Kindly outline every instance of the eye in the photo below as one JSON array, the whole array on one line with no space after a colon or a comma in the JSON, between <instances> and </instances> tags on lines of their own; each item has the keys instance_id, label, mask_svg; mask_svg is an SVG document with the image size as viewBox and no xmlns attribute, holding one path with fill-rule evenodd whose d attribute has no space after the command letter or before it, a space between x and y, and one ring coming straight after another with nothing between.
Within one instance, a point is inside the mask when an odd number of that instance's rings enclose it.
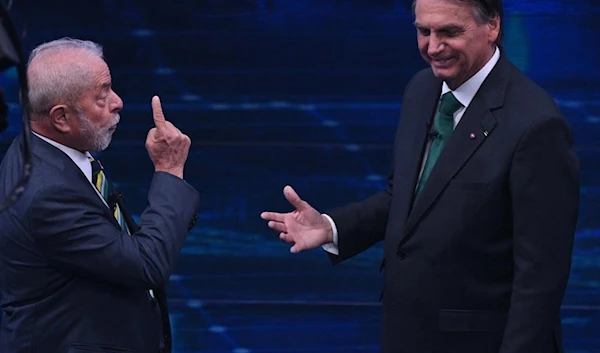
<instances>
[{"instance_id":1,"label":"eye","mask_svg":"<svg viewBox=\"0 0 600 353\"><path fill-rule=\"evenodd\" d=\"M97 97L97 102L96 104L101 107L105 106L107 101L107 97L106 95L102 95Z\"/></svg>"},{"instance_id":2,"label":"eye","mask_svg":"<svg viewBox=\"0 0 600 353\"><path fill-rule=\"evenodd\" d=\"M450 29L452 30L448 30L447 35L450 37L454 37L459 35L463 33L464 31L460 29Z\"/></svg>"},{"instance_id":3,"label":"eye","mask_svg":"<svg viewBox=\"0 0 600 353\"><path fill-rule=\"evenodd\" d=\"M456 26L448 26L450 27L443 28L439 30L440 35L446 37L455 37L460 35L464 33L464 29L460 27Z\"/></svg>"},{"instance_id":4,"label":"eye","mask_svg":"<svg viewBox=\"0 0 600 353\"><path fill-rule=\"evenodd\" d=\"M430 30L425 28L417 28L419 34L425 36L429 36L430 34Z\"/></svg>"}]
</instances>

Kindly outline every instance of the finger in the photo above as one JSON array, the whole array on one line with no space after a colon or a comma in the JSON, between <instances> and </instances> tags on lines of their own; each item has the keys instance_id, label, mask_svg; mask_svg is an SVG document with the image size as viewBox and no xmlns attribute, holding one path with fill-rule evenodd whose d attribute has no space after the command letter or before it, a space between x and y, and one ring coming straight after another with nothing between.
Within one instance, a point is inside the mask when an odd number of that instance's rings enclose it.
<instances>
[{"instance_id":1,"label":"finger","mask_svg":"<svg viewBox=\"0 0 600 353\"><path fill-rule=\"evenodd\" d=\"M180 129L175 126L172 122L166 120L166 117L165 119L165 127L168 127L168 130L174 135L183 135L183 134ZM164 115L163 116L164 118Z\"/></svg>"},{"instance_id":2,"label":"finger","mask_svg":"<svg viewBox=\"0 0 600 353\"><path fill-rule=\"evenodd\" d=\"M182 142L182 149L189 151L189 150L191 146L191 140L187 135L183 135Z\"/></svg>"},{"instance_id":3,"label":"finger","mask_svg":"<svg viewBox=\"0 0 600 353\"><path fill-rule=\"evenodd\" d=\"M283 232L287 233L287 228L285 224L281 222L269 221L268 224L269 227L274 230L278 232Z\"/></svg>"},{"instance_id":4,"label":"finger","mask_svg":"<svg viewBox=\"0 0 600 353\"><path fill-rule=\"evenodd\" d=\"M147 135L146 142L146 146L148 146L153 140L154 142L156 132L156 128L151 128L153 129L150 129Z\"/></svg>"},{"instance_id":5,"label":"finger","mask_svg":"<svg viewBox=\"0 0 600 353\"><path fill-rule=\"evenodd\" d=\"M151 128L148 132L147 136L147 140L149 140L153 138L156 133L156 128Z\"/></svg>"},{"instance_id":6,"label":"finger","mask_svg":"<svg viewBox=\"0 0 600 353\"><path fill-rule=\"evenodd\" d=\"M152 107L154 123L157 129L160 130L164 130L167 126L165 117L162 108L161 104L160 99L158 96L154 96L151 103Z\"/></svg>"},{"instance_id":7,"label":"finger","mask_svg":"<svg viewBox=\"0 0 600 353\"><path fill-rule=\"evenodd\" d=\"M293 244L294 242L294 241L290 235L286 233L280 233L279 237L281 241L282 241L289 244Z\"/></svg>"},{"instance_id":8,"label":"finger","mask_svg":"<svg viewBox=\"0 0 600 353\"><path fill-rule=\"evenodd\" d=\"M310 205L301 199L299 196L291 186L288 185L284 187L284 195L287 200L299 211L310 207Z\"/></svg>"},{"instance_id":9,"label":"finger","mask_svg":"<svg viewBox=\"0 0 600 353\"><path fill-rule=\"evenodd\" d=\"M304 250L302 246L297 243L295 244L290 248L290 252L293 253L297 253L303 250Z\"/></svg>"},{"instance_id":10,"label":"finger","mask_svg":"<svg viewBox=\"0 0 600 353\"><path fill-rule=\"evenodd\" d=\"M261 218L265 220L280 222L284 222L285 218L285 215L280 213L270 212L265 212L261 213Z\"/></svg>"}]
</instances>

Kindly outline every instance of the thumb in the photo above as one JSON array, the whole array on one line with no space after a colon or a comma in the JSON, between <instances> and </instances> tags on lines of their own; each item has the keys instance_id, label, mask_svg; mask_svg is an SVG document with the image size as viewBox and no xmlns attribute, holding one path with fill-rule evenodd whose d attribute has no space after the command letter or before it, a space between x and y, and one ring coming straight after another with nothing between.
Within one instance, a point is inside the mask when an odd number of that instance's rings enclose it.
<instances>
[{"instance_id":1,"label":"thumb","mask_svg":"<svg viewBox=\"0 0 600 353\"><path fill-rule=\"evenodd\" d=\"M284 195L288 202L293 206L299 211L301 211L310 208L310 205L301 199L299 196L291 186L288 185L284 187Z\"/></svg>"},{"instance_id":2,"label":"thumb","mask_svg":"<svg viewBox=\"0 0 600 353\"><path fill-rule=\"evenodd\" d=\"M160 130L164 130L166 127L166 121L162 108L160 100L161 99L157 96L153 96L151 104L152 106L153 115L154 123L157 129Z\"/></svg>"}]
</instances>

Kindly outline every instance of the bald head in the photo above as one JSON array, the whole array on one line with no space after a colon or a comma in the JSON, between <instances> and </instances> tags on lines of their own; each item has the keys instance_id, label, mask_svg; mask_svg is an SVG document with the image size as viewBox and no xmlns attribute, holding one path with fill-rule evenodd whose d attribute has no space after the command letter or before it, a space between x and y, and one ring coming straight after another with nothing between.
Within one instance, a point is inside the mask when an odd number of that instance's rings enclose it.
<instances>
[{"instance_id":1,"label":"bald head","mask_svg":"<svg viewBox=\"0 0 600 353\"><path fill-rule=\"evenodd\" d=\"M93 72L91 63L103 60L103 52L101 46L93 42L67 38L62 38L41 45L34 49L29 58L27 74L29 85L29 96L32 120L43 120L54 106L60 104L65 104L77 109L78 101L82 94L93 86Z\"/></svg>"}]
</instances>

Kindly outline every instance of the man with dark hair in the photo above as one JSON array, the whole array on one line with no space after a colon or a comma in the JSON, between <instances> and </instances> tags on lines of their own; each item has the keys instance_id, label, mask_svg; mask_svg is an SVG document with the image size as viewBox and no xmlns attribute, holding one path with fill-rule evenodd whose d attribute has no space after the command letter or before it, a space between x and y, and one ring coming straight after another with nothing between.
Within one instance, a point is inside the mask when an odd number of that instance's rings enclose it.
<instances>
[{"instance_id":1,"label":"man with dark hair","mask_svg":"<svg viewBox=\"0 0 600 353\"><path fill-rule=\"evenodd\" d=\"M284 195L296 210L289 213L264 212L261 216L283 241L292 244L293 253L322 246L337 264L384 240L384 287L382 293L382 351L386 353L554 353L563 352L559 311L569 276L579 197L579 163L574 151L571 131L553 99L508 61L500 47L502 8L500 0L415 0L414 11L419 51L430 67L416 74L405 88L400 121L394 145L394 160L386 189L360 202L353 203L322 214L301 199L289 185L284 188Z\"/></svg>"},{"instance_id":2,"label":"man with dark hair","mask_svg":"<svg viewBox=\"0 0 600 353\"><path fill-rule=\"evenodd\" d=\"M0 286L2 318L0 329L0 353L145 352L149 353L170 352L171 342L169 321L164 289L189 230L197 218L198 192L182 179L191 140L165 118L158 97L151 99L155 127L149 131L145 146L155 168L148 196L148 206L142 214L138 226L127 211L121 196L112 186L102 165L90 153L106 149L120 120L119 112L123 106L121 98L113 91L111 75L99 45L94 42L65 38L40 45L31 53L27 72L31 114L33 166L28 187L13 206L0 214ZM0 199L4 199L18 180L23 164L23 136L18 136L8 150L0 166Z\"/></svg>"}]
</instances>

